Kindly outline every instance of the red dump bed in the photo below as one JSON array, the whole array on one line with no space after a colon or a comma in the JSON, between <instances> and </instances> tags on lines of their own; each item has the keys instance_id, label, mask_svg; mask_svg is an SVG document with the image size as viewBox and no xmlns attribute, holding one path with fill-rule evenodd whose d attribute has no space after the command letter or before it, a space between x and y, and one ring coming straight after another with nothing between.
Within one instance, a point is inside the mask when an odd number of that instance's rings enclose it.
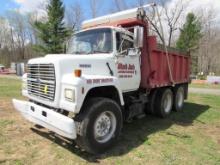
<instances>
[{"instance_id":1,"label":"red dump bed","mask_svg":"<svg viewBox=\"0 0 220 165\"><path fill-rule=\"evenodd\" d=\"M190 60L189 56L184 54L177 51L174 51L168 50L168 59L166 53L163 49L158 48L156 38L155 36L148 36L146 40L147 44L146 48L142 50L142 54L141 58L142 63L141 70L141 87L144 88L154 88L164 86L172 85L172 78L174 84L188 83L189 81L190 69ZM169 69L168 64L170 64L171 75L169 72ZM169 63L168 61L169 58Z\"/></svg>"}]
</instances>

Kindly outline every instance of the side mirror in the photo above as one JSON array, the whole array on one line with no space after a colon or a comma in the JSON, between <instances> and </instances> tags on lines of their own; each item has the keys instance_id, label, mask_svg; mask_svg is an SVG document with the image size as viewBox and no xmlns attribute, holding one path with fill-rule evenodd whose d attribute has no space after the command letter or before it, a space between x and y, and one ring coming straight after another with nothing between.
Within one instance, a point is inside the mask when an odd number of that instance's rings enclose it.
<instances>
[{"instance_id":1,"label":"side mirror","mask_svg":"<svg viewBox=\"0 0 220 165\"><path fill-rule=\"evenodd\" d=\"M134 29L134 44L135 48L142 48L143 46L144 31L144 28L140 26L136 26Z\"/></svg>"}]
</instances>

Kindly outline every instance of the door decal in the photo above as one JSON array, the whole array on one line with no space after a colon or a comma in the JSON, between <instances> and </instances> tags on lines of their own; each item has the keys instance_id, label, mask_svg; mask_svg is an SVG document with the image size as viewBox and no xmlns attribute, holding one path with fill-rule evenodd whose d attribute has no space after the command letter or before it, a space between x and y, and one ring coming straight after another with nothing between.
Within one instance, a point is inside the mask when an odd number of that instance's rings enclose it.
<instances>
[{"instance_id":1,"label":"door decal","mask_svg":"<svg viewBox=\"0 0 220 165\"><path fill-rule=\"evenodd\" d=\"M118 68L117 66L118 70L119 78L132 78L135 73L135 65L133 64L128 64L118 63Z\"/></svg>"}]
</instances>

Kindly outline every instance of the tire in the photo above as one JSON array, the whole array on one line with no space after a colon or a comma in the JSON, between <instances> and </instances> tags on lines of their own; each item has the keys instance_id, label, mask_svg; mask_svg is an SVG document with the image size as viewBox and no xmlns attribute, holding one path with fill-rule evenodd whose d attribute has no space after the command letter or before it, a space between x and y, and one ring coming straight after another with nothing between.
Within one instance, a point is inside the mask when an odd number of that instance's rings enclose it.
<instances>
[{"instance_id":1,"label":"tire","mask_svg":"<svg viewBox=\"0 0 220 165\"><path fill-rule=\"evenodd\" d=\"M175 88L174 94L174 98L173 109L175 111L181 111L183 107L184 103L184 95L185 97L184 87L182 86L178 86L180 87Z\"/></svg>"},{"instance_id":2,"label":"tire","mask_svg":"<svg viewBox=\"0 0 220 165\"><path fill-rule=\"evenodd\" d=\"M146 114L155 114L155 105L157 94L157 90L156 90L152 92L149 97L149 101L146 105L146 106L145 110Z\"/></svg>"},{"instance_id":3,"label":"tire","mask_svg":"<svg viewBox=\"0 0 220 165\"><path fill-rule=\"evenodd\" d=\"M173 103L173 94L171 90L172 89L166 88L162 89L160 89L156 98L155 110L157 115L160 117L164 118L168 116L171 112Z\"/></svg>"},{"instance_id":4,"label":"tire","mask_svg":"<svg viewBox=\"0 0 220 165\"><path fill-rule=\"evenodd\" d=\"M77 127L79 132L77 137L76 142L78 146L84 149L88 152L94 154L99 154L104 152L111 147L112 147L115 142L119 136L120 132L121 132L122 124L123 120L121 111L119 105L114 101L110 99L104 98L94 98L89 100L88 100L83 107L82 112L81 114L80 114L74 119L78 125Z\"/></svg>"}]
</instances>

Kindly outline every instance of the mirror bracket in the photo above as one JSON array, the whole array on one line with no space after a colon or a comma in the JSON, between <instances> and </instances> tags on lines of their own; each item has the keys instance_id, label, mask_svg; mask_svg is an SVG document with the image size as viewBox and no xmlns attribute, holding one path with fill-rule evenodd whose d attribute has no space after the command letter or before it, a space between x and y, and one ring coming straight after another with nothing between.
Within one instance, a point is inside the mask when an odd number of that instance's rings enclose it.
<instances>
[{"instance_id":1,"label":"mirror bracket","mask_svg":"<svg viewBox=\"0 0 220 165\"><path fill-rule=\"evenodd\" d=\"M130 56L136 56L140 54L140 49L138 48L129 48L127 51L127 55Z\"/></svg>"}]
</instances>

